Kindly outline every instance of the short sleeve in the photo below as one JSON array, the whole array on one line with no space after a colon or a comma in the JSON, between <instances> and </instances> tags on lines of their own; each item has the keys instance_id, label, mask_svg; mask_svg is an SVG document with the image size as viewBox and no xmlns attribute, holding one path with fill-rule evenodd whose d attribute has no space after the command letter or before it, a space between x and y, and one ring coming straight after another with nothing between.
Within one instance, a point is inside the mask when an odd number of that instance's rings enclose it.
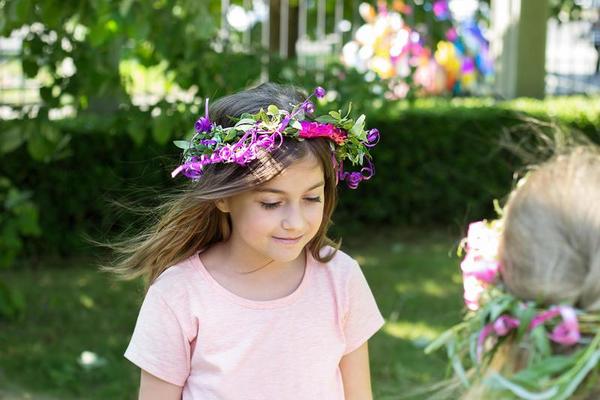
<instances>
[{"instance_id":1,"label":"short sleeve","mask_svg":"<svg viewBox=\"0 0 600 400\"><path fill-rule=\"evenodd\" d=\"M184 385L190 373L191 357L191 346L185 335L181 324L172 308L166 303L160 292L151 286L147 293L140 310L134 331L128 347L125 352L124 356L140 368L161 379L178 386Z\"/></svg>"},{"instance_id":2,"label":"short sleeve","mask_svg":"<svg viewBox=\"0 0 600 400\"><path fill-rule=\"evenodd\" d=\"M381 328L385 321L381 314L365 277L359 265L355 262L348 280L347 289L347 307L344 322L344 332L346 344L344 355L348 354L357 349L363 344Z\"/></svg>"}]
</instances>

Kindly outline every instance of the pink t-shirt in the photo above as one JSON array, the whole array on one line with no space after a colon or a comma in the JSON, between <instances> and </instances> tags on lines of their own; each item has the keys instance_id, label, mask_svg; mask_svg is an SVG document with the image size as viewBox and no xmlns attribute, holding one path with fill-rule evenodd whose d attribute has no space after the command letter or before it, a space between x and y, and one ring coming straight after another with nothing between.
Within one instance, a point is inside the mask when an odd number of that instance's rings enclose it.
<instances>
[{"instance_id":1,"label":"pink t-shirt","mask_svg":"<svg viewBox=\"0 0 600 400\"><path fill-rule=\"evenodd\" d=\"M287 400L344 399L343 387L339 365L341 357L360 347L385 323L357 261L340 251L329 263L320 263L308 254L305 273L297 289L288 296L268 301L255 301L240 297L221 286L208 272L201 262L197 254L165 271L151 286L142 305L131 341L124 356L147 372L175 385L183 386L183 400Z\"/></svg>"}]
</instances>

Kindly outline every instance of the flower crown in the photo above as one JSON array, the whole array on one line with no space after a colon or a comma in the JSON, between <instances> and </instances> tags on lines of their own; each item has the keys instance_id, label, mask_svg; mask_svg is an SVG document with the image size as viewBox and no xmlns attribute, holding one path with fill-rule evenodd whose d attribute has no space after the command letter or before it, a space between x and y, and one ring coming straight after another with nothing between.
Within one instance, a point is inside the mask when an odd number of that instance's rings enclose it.
<instances>
[{"instance_id":1,"label":"flower crown","mask_svg":"<svg viewBox=\"0 0 600 400\"><path fill-rule=\"evenodd\" d=\"M574 393L581 383L600 362L600 315L587 313L568 305L555 305L545 308L531 301L523 301L508 293L498 274L502 268L498 254L498 250L503 221L499 219L488 222L484 220L470 224L467 236L459 247L459 256L466 250L461 266L464 288L464 300L468 311L463 321L446 331L426 348L425 352L429 353L445 345L454 371L465 387L471 386L464 368L466 364L478 371L484 362L489 362L502 340L512 336L519 343L519 347L527 349L528 362L523 368L508 378L495 371L484 381L491 389L501 392L503 399L566 399ZM573 351L554 355L551 342L564 349L573 347Z\"/></svg>"},{"instance_id":2,"label":"flower crown","mask_svg":"<svg viewBox=\"0 0 600 400\"><path fill-rule=\"evenodd\" d=\"M374 168L369 150L379 142L379 133L378 129L365 130L365 116L361 115L356 120L350 119L351 103L345 115L341 111L332 111L327 115L306 119L314 113L315 108L310 99L313 95L318 98L324 97L326 92L322 87L318 87L303 103L294 106L291 112L280 110L274 105L269 105L266 111L262 109L256 114L243 113L233 127L225 128L212 122L208 113L208 98L205 104L205 115L195 122L195 135L188 141L174 141L175 146L183 149L183 162L172 173L172 178L180 173L193 180L201 178L205 165L221 163L235 163L244 167L258 157L263 151L270 152L281 146L285 137L301 140L322 137L329 138L332 152L332 161L336 170L336 181L345 181L350 188L356 189L361 181L370 179L374 174ZM343 162L348 159L352 164L361 166L360 171L344 171Z\"/></svg>"}]
</instances>

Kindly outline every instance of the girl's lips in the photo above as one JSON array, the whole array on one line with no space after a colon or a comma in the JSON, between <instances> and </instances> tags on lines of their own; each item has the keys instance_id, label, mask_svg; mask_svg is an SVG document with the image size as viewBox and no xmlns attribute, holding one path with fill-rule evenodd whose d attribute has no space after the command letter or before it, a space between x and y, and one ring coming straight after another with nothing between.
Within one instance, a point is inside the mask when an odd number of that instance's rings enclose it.
<instances>
[{"instance_id":1,"label":"girl's lips","mask_svg":"<svg viewBox=\"0 0 600 400\"><path fill-rule=\"evenodd\" d=\"M299 242L302 237L302 234L301 236L294 238L287 238L273 237L274 240L280 243L285 244L294 244Z\"/></svg>"}]
</instances>

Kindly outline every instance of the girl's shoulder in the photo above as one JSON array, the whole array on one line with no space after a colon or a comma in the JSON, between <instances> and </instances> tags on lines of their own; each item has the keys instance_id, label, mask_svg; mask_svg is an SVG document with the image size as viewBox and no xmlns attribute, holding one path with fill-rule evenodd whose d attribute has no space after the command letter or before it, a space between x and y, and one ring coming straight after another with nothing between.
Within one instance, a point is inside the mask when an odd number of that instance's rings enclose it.
<instances>
[{"instance_id":1,"label":"girl's shoulder","mask_svg":"<svg viewBox=\"0 0 600 400\"><path fill-rule=\"evenodd\" d=\"M171 293L175 291L181 291L182 288L195 281L193 278L198 272L196 263L194 261L198 254L193 254L193 255L170 266L163 271L154 281L151 286L153 289L163 293Z\"/></svg>"}]
</instances>

